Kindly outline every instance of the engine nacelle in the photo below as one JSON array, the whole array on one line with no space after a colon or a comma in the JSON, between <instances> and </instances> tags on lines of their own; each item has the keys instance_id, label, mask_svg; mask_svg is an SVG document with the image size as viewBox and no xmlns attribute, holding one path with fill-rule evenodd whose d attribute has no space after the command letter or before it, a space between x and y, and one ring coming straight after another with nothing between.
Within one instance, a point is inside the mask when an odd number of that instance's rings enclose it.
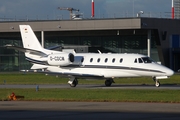
<instances>
[{"instance_id":1,"label":"engine nacelle","mask_svg":"<svg viewBox=\"0 0 180 120\"><path fill-rule=\"evenodd\" d=\"M73 61L74 63L74 55L71 53L61 53L59 54L52 54L48 56L48 60L47 61L49 65L58 66L66 66L72 63Z\"/></svg>"}]
</instances>

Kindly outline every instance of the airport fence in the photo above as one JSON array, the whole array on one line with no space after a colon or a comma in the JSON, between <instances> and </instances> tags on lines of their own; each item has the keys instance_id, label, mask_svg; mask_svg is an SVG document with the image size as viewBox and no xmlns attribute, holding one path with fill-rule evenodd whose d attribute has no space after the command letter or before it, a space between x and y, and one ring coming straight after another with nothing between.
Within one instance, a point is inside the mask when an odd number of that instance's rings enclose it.
<instances>
[{"instance_id":1,"label":"airport fence","mask_svg":"<svg viewBox=\"0 0 180 120\"><path fill-rule=\"evenodd\" d=\"M171 19L171 13L169 12L163 12L155 13L139 11L135 14L134 14L127 12L120 13L108 14L98 14L93 18L89 17L92 15L88 15L82 14L83 15L79 18L86 19L104 19L121 18L131 18L138 17L155 18L164 18ZM14 15L16 16L1 16L0 14L0 20L1 22L6 21L36 21L40 20L38 21L47 20L68 20L70 19L68 14L64 15L37 15L31 16L33 15L18 16Z\"/></svg>"}]
</instances>

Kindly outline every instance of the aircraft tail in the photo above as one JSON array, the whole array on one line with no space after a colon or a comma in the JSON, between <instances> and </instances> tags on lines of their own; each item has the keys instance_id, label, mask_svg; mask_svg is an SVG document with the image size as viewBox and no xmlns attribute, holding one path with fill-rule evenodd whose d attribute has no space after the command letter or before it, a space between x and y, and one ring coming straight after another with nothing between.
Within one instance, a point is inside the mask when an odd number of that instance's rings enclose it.
<instances>
[{"instance_id":1,"label":"aircraft tail","mask_svg":"<svg viewBox=\"0 0 180 120\"><path fill-rule=\"evenodd\" d=\"M43 49L37 38L32 29L29 25L19 25L22 39L24 49L25 48L35 50L37 51L41 51L42 53Z\"/></svg>"}]
</instances>

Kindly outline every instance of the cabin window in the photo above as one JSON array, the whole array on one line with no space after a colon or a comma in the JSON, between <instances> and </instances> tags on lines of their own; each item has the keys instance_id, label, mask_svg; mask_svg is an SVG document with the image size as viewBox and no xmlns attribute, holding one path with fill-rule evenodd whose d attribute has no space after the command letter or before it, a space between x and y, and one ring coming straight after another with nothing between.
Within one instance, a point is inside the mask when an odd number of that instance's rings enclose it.
<instances>
[{"instance_id":1,"label":"cabin window","mask_svg":"<svg viewBox=\"0 0 180 120\"><path fill-rule=\"evenodd\" d=\"M138 58L139 63L143 63L143 60L140 58Z\"/></svg>"},{"instance_id":2,"label":"cabin window","mask_svg":"<svg viewBox=\"0 0 180 120\"><path fill-rule=\"evenodd\" d=\"M112 60L113 64L115 62L115 58L113 58Z\"/></svg>"},{"instance_id":3,"label":"cabin window","mask_svg":"<svg viewBox=\"0 0 180 120\"><path fill-rule=\"evenodd\" d=\"M137 63L137 59L136 60L135 58L134 63Z\"/></svg>"},{"instance_id":4,"label":"cabin window","mask_svg":"<svg viewBox=\"0 0 180 120\"><path fill-rule=\"evenodd\" d=\"M93 62L93 58L92 59L91 57L90 62Z\"/></svg>"},{"instance_id":5,"label":"cabin window","mask_svg":"<svg viewBox=\"0 0 180 120\"><path fill-rule=\"evenodd\" d=\"M98 57L97 62L100 62L100 58L99 59Z\"/></svg>"},{"instance_id":6,"label":"cabin window","mask_svg":"<svg viewBox=\"0 0 180 120\"><path fill-rule=\"evenodd\" d=\"M108 60L108 59L107 57L105 60L105 64Z\"/></svg>"},{"instance_id":7,"label":"cabin window","mask_svg":"<svg viewBox=\"0 0 180 120\"><path fill-rule=\"evenodd\" d=\"M120 60L120 63L124 62L123 61L122 57Z\"/></svg>"}]
</instances>

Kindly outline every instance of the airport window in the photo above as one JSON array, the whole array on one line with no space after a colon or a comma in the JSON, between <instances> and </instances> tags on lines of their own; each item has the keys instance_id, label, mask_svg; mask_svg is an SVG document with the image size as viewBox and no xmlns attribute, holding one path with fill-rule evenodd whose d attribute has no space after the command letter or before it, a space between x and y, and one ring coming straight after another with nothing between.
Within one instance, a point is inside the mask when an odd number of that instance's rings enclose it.
<instances>
[{"instance_id":1,"label":"airport window","mask_svg":"<svg viewBox=\"0 0 180 120\"><path fill-rule=\"evenodd\" d=\"M108 60L108 58L106 58L105 61L106 63Z\"/></svg>"},{"instance_id":2,"label":"airport window","mask_svg":"<svg viewBox=\"0 0 180 120\"><path fill-rule=\"evenodd\" d=\"M140 58L138 58L139 63L143 63L142 59Z\"/></svg>"},{"instance_id":3,"label":"airport window","mask_svg":"<svg viewBox=\"0 0 180 120\"><path fill-rule=\"evenodd\" d=\"M137 63L137 59L135 59L134 63Z\"/></svg>"},{"instance_id":4,"label":"airport window","mask_svg":"<svg viewBox=\"0 0 180 120\"><path fill-rule=\"evenodd\" d=\"M112 60L113 64L115 62L115 58L113 58Z\"/></svg>"},{"instance_id":5,"label":"airport window","mask_svg":"<svg viewBox=\"0 0 180 120\"><path fill-rule=\"evenodd\" d=\"M123 61L122 57L120 60L120 63L124 62Z\"/></svg>"},{"instance_id":6,"label":"airport window","mask_svg":"<svg viewBox=\"0 0 180 120\"><path fill-rule=\"evenodd\" d=\"M90 62L93 62L93 58L92 59L91 57Z\"/></svg>"},{"instance_id":7,"label":"airport window","mask_svg":"<svg viewBox=\"0 0 180 120\"><path fill-rule=\"evenodd\" d=\"M98 57L97 62L100 62L100 58L99 59Z\"/></svg>"}]
</instances>

